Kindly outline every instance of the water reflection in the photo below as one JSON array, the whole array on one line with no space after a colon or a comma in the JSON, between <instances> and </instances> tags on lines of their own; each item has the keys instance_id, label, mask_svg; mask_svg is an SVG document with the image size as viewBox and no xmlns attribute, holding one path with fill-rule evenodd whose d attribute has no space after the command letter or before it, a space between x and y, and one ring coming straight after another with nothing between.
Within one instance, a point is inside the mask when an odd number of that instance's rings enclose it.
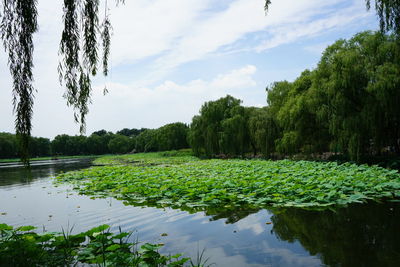
<instances>
[{"instance_id":1,"label":"water reflection","mask_svg":"<svg viewBox=\"0 0 400 267\"><path fill-rule=\"evenodd\" d=\"M116 231L120 225L123 231L137 231L140 240L147 242L161 242L166 244L162 252L173 254L182 252L187 256L195 258L198 251L205 247L207 257L218 266L320 266L324 264L331 266L400 266L400 204L382 204L372 203L352 206L334 211L310 211L298 209L276 209L269 207L261 210L247 206L206 209L202 207L192 208L186 207L185 211L160 206L152 207L142 207L137 203L122 202L112 198L92 199L88 196L80 195L62 186L55 188L50 177L62 171L67 171L86 167L90 165L90 160L76 161L72 163L68 161L42 166L33 166L30 172L20 168L0 168L0 222L16 225L33 225L52 231L60 231L61 227L73 226L76 232L85 231L99 224L108 223ZM169 235L162 236L163 232Z\"/></svg>"},{"instance_id":2,"label":"water reflection","mask_svg":"<svg viewBox=\"0 0 400 267\"><path fill-rule=\"evenodd\" d=\"M213 207L205 206L199 206L193 207L182 205L161 204L152 202L132 200L126 200L126 198L121 198L117 197L117 199L123 201L124 204L127 205L139 207L151 207L159 209L170 208L185 211L191 214L202 212L207 216L210 216L210 221L223 220L228 224L233 224L250 215L258 212L262 209L251 206L243 204L242 206L226 206L222 207L212 206ZM101 198L104 197L100 194L92 197Z\"/></svg>"},{"instance_id":3,"label":"water reflection","mask_svg":"<svg viewBox=\"0 0 400 267\"><path fill-rule=\"evenodd\" d=\"M311 211L296 209L275 210L271 219L273 223L273 231L280 240L291 242L299 241L303 247L309 251L311 255L318 255L321 259L323 263L329 266L400 266L400 208L399 204L391 203L382 204L374 203L353 205L347 208L342 208L335 211Z\"/></svg>"},{"instance_id":4,"label":"water reflection","mask_svg":"<svg viewBox=\"0 0 400 267\"><path fill-rule=\"evenodd\" d=\"M24 168L21 163L0 163L0 186L21 185L32 183L36 179L51 177L56 175L61 172L66 172L71 170L75 170L81 168L89 167L93 159L88 158L86 159L67 159L53 160L37 161L33 161L30 168Z\"/></svg>"}]
</instances>

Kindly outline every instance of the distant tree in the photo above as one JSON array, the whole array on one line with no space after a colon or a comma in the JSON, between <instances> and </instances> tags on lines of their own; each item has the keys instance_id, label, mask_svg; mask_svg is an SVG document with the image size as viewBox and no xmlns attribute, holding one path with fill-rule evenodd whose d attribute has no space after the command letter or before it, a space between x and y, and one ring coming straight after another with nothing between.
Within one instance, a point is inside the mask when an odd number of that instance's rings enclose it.
<instances>
[{"instance_id":1,"label":"distant tree","mask_svg":"<svg viewBox=\"0 0 400 267\"><path fill-rule=\"evenodd\" d=\"M188 147L187 138L188 126L183 123L177 122L178 123L173 123L165 125L157 129L156 135L156 139L157 145L159 151L176 150Z\"/></svg>"},{"instance_id":2,"label":"distant tree","mask_svg":"<svg viewBox=\"0 0 400 267\"><path fill-rule=\"evenodd\" d=\"M137 129L133 128L131 129L125 128L121 130L116 132L116 134L128 136L128 137L131 136L136 136L140 134L141 132L145 130L145 129L141 128L143 129Z\"/></svg>"},{"instance_id":3,"label":"distant tree","mask_svg":"<svg viewBox=\"0 0 400 267\"><path fill-rule=\"evenodd\" d=\"M91 134L94 134L100 136L104 136L108 134L112 134L112 132L109 132L103 129L102 130L96 131Z\"/></svg>"},{"instance_id":4,"label":"distant tree","mask_svg":"<svg viewBox=\"0 0 400 267\"><path fill-rule=\"evenodd\" d=\"M15 158L19 156L19 149L17 140L16 136L10 133L1 133L0 131L0 158Z\"/></svg>"},{"instance_id":5,"label":"distant tree","mask_svg":"<svg viewBox=\"0 0 400 267\"><path fill-rule=\"evenodd\" d=\"M153 129L147 129L142 132L136 137L136 150L139 152L149 152L156 151L158 150L157 137L157 130Z\"/></svg>"},{"instance_id":6,"label":"distant tree","mask_svg":"<svg viewBox=\"0 0 400 267\"><path fill-rule=\"evenodd\" d=\"M130 138L126 136L117 134L112 138L108 144L108 147L111 153L118 154L123 154L131 151L131 145Z\"/></svg>"},{"instance_id":7,"label":"distant tree","mask_svg":"<svg viewBox=\"0 0 400 267\"><path fill-rule=\"evenodd\" d=\"M51 143L49 139L48 138L38 137L31 137L30 156L33 157L37 157L50 156L51 154Z\"/></svg>"},{"instance_id":8,"label":"distant tree","mask_svg":"<svg viewBox=\"0 0 400 267\"><path fill-rule=\"evenodd\" d=\"M108 147L108 145L110 141L114 136L113 132L108 132L104 130L100 130L93 133L87 138L86 143L88 151L91 154L98 154L98 155L102 154L106 154L110 153L110 151Z\"/></svg>"},{"instance_id":9,"label":"distant tree","mask_svg":"<svg viewBox=\"0 0 400 267\"><path fill-rule=\"evenodd\" d=\"M230 112L229 117L226 118L221 122L222 130L220 137L220 145L221 151L225 154L234 156L238 155L243 156L247 150L249 137L248 139L247 133L248 135L246 112L245 108L241 106L235 106Z\"/></svg>"},{"instance_id":10,"label":"distant tree","mask_svg":"<svg viewBox=\"0 0 400 267\"><path fill-rule=\"evenodd\" d=\"M86 144L87 137L85 136L71 136L64 134L62 135L57 135L51 143L51 146L53 154L60 155L84 155L89 153Z\"/></svg>"},{"instance_id":11,"label":"distant tree","mask_svg":"<svg viewBox=\"0 0 400 267\"><path fill-rule=\"evenodd\" d=\"M254 156L260 151L264 157L271 157L272 153L276 152L275 142L280 136L281 132L276 120L271 114L270 107L258 108L248 108L249 115L247 122L248 126L249 140Z\"/></svg>"},{"instance_id":12,"label":"distant tree","mask_svg":"<svg viewBox=\"0 0 400 267\"><path fill-rule=\"evenodd\" d=\"M103 146L102 141L102 137L98 136L100 135L92 134L86 140L86 144L88 151L89 154L100 155L98 154L103 154L104 149L102 148ZM108 148L108 143L107 145L107 150Z\"/></svg>"},{"instance_id":13,"label":"distant tree","mask_svg":"<svg viewBox=\"0 0 400 267\"><path fill-rule=\"evenodd\" d=\"M58 135L53 139L51 143L52 151L55 155L67 155L68 147L68 139L70 138L68 135L64 134L60 135Z\"/></svg>"},{"instance_id":14,"label":"distant tree","mask_svg":"<svg viewBox=\"0 0 400 267\"><path fill-rule=\"evenodd\" d=\"M209 157L214 156L229 150L227 142L234 137L229 132L228 128L230 129L234 128L239 129L242 121L240 118L232 119L235 115L241 116L237 114L237 109L240 109L240 100L228 95L215 101L206 102L200 109L200 115L193 118L190 130L189 138L189 142L195 154L198 155L203 154ZM228 132L224 132L223 125ZM240 134L243 132L239 132L236 134ZM222 124L225 120L225 125Z\"/></svg>"}]
</instances>

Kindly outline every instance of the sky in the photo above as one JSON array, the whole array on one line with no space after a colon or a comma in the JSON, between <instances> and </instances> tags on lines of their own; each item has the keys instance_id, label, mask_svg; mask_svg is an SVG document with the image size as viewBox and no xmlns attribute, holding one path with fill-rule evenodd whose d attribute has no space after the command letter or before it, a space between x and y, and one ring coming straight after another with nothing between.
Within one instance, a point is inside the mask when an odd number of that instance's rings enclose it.
<instances>
[{"instance_id":1,"label":"sky","mask_svg":"<svg viewBox=\"0 0 400 267\"><path fill-rule=\"evenodd\" d=\"M124 5L117 5L109 0L109 10L113 31L111 42L110 72L108 77L97 76L93 80L92 103L88 114L86 136L99 129L115 132L124 128L157 128L168 123L179 122L190 123L193 116L198 114L202 104L207 101L215 100L228 94L242 100L244 106L267 106L265 88L275 81L293 81L303 70L315 68L324 49L338 39L351 38L356 32L379 29L374 11L367 12L364 0L273 0L268 13L264 13L264 0L126 0ZM68 107L63 96L65 88L60 85L57 72L58 50L62 29L62 0L38 0L39 30L34 36L35 52L34 58L35 98L32 135L53 138L59 134L79 135L79 125L74 122L72 108ZM14 132L14 116L12 106L12 81L8 70L6 55L2 49L0 56L1 71L0 110L0 132ZM105 85L110 93L103 95ZM100 10L104 10L104 1Z\"/></svg>"}]
</instances>

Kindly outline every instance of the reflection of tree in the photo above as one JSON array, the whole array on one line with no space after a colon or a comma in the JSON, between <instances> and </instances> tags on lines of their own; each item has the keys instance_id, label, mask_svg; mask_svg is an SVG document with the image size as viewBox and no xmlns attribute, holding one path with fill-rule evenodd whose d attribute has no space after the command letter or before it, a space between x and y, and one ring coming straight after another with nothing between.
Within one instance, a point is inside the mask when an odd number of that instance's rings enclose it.
<instances>
[{"instance_id":1,"label":"reflection of tree","mask_svg":"<svg viewBox=\"0 0 400 267\"><path fill-rule=\"evenodd\" d=\"M213 217L209 220L213 221L221 219L226 218L226 222L224 223L231 224L235 223L237 222L244 218L245 218L251 214L256 213L260 210L258 209L245 206L239 206L241 207L236 207L220 209L209 209L205 211L206 215L209 215Z\"/></svg>"},{"instance_id":2,"label":"reflection of tree","mask_svg":"<svg viewBox=\"0 0 400 267\"><path fill-rule=\"evenodd\" d=\"M233 224L241 220L254 213L256 213L261 209L250 206L243 205L239 206L200 206L192 207L179 205L179 206L174 205L170 204L160 204L156 202L142 201L138 201L133 199L127 200L117 197L117 199L122 200L125 205L160 208L160 209L168 207L173 209L177 209L188 212L192 214L199 212L204 212L206 216L211 216L210 221L214 221L222 219L226 219L225 224Z\"/></svg>"},{"instance_id":3,"label":"reflection of tree","mask_svg":"<svg viewBox=\"0 0 400 267\"><path fill-rule=\"evenodd\" d=\"M400 205L396 204L379 204L374 203L366 205L355 205L335 211L310 211L298 209L293 209L277 210L272 217L273 225L273 232L282 240L293 242L297 240L313 255L319 255L324 263L331 266L399 266L400 260Z\"/></svg>"},{"instance_id":4,"label":"reflection of tree","mask_svg":"<svg viewBox=\"0 0 400 267\"><path fill-rule=\"evenodd\" d=\"M58 173L62 171L64 172L89 167L91 164L92 159L82 159L78 160L74 160L74 163L69 163L63 164L62 159L56 163L50 165L51 161L42 162L43 165L36 163L33 160L32 163L31 168L15 167L10 167L8 168L4 167L0 168L0 186L7 186L17 184L26 184L31 182L37 179L45 178L54 176Z\"/></svg>"}]
</instances>

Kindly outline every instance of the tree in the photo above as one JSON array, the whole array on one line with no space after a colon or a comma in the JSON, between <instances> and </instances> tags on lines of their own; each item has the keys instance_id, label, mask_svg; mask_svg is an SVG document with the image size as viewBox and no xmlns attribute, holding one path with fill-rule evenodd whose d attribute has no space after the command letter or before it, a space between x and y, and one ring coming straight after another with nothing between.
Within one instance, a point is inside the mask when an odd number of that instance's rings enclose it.
<instances>
[{"instance_id":1,"label":"tree","mask_svg":"<svg viewBox=\"0 0 400 267\"><path fill-rule=\"evenodd\" d=\"M125 136L136 136L140 134L143 129L142 130L133 128L134 129L131 129L125 128L121 130L116 132L116 134L124 135Z\"/></svg>"},{"instance_id":2,"label":"tree","mask_svg":"<svg viewBox=\"0 0 400 267\"><path fill-rule=\"evenodd\" d=\"M173 123L165 125L157 129L156 136L157 141L158 151L163 151L183 149L188 147L187 138L188 127L185 123L176 122L178 123Z\"/></svg>"},{"instance_id":3,"label":"tree","mask_svg":"<svg viewBox=\"0 0 400 267\"><path fill-rule=\"evenodd\" d=\"M132 150L130 139L129 137L122 135L115 135L110 141L108 144L108 147L111 152L117 154L123 154L128 152Z\"/></svg>"},{"instance_id":4,"label":"tree","mask_svg":"<svg viewBox=\"0 0 400 267\"><path fill-rule=\"evenodd\" d=\"M280 108L276 115L277 121L280 127L284 131L282 138L277 140L277 147L279 152L289 154L301 152L306 154L314 152L323 152L328 150L329 146L329 136L327 126L319 119L317 111L322 103L315 92L314 84L314 80L315 73L306 69L291 85L286 98L280 104Z\"/></svg>"},{"instance_id":5,"label":"tree","mask_svg":"<svg viewBox=\"0 0 400 267\"><path fill-rule=\"evenodd\" d=\"M361 156L367 153L374 154L379 153L386 147L392 147L400 155L400 147L398 141L400 137L400 108L398 104L400 100L400 81L399 77L400 71L400 46L396 35L386 35L381 33L363 32L356 35L349 40L340 40L326 49L316 71L316 86L326 95L327 105L326 111L322 112L325 116L325 120L329 122L329 130L334 138L335 145L343 152L348 153L353 160L360 160Z\"/></svg>"},{"instance_id":6,"label":"tree","mask_svg":"<svg viewBox=\"0 0 400 267\"><path fill-rule=\"evenodd\" d=\"M263 108L248 108L249 113L247 122L248 126L249 141L253 151L253 155L256 156L258 152L262 153L264 157L271 157L271 154L276 151L275 145L275 141L280 137L281 131L277 124L276 119L272 115L270 107L265 107Z\"/></svg>"},{"instance_id":7,"label":"tree","mask_svg":"<svg viewBox=\"0 0 400 267\"><path fill-rule=\"evenodd\" d=\"M243 157L247 150L248 144L248 132L246 120L246 109L242 106L235 106L230 112L230 116L221 122L222 130L220 137L220 145L222 153L234 156L239 155Z\"/></svg>"},{"instance_id":8,"label":"tree","mask_svg":"<svg viewBox=\"0 0 400 267\"><path fill-rule=\"evenodd\" d=\"M157 130L153 129L147 129L142 132L136 137L136 147L135 147L138 152L148 152L157 151L158 148L157 143Z\"/></svg>"},{"instance_id":9,"label":"tree","mask_svg":"<svg viewBox=\"0 0 400 267\"><path fill-rule=\"evenodd\" d=\"M37 157L50 156L51 154L51 143L49 139L48 138L38 137L31 137L30 156L33 157Z\"/></svg>"},{"instance_id":10,"label":"tree","mask_svg":"<svg viewBox=\"0 0 400 267\"><path fill-rule=\"evenodd\" d=\"M189 142L195 153L197 155L203 154L208 157L211 157L227 151L227 140L223 140L228 138L228 132L224 132L223 121L232 118L235 114L235 109L240 107L241 100L235 98L229 95L226 96L215 101L210 101L203 104L200 110L200 116L195 116L192 122L189 137ZM225 122L225 129L231 128L237 121Z\"/></svg>"},{"instance_id":11,"label":"tree","mask_svg":"<svg viewBox=\"0 0 400 267\"><path fill-rule=\"evenodd\" d=\"M0 158L15 158L18 156L19 148L16 136L10 133L0 133Z\"/></svg>"}]
</instances>

